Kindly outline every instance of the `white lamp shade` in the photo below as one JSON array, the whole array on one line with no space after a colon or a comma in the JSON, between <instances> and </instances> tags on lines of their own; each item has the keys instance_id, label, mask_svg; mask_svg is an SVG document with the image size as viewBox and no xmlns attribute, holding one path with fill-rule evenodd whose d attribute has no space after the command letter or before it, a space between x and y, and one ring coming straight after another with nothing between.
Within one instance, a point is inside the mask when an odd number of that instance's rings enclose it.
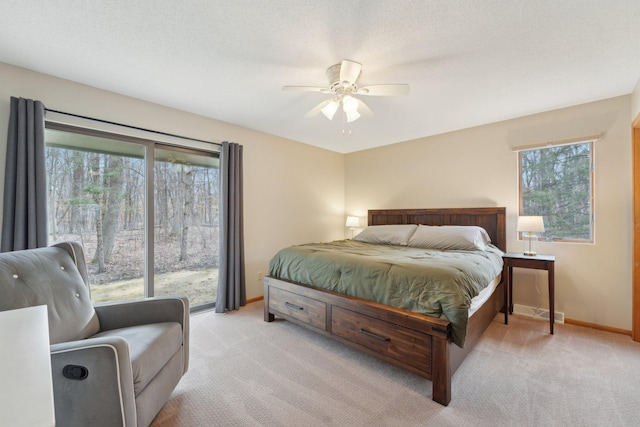
<instances>
[{"instance_id":1,"label":"white lamp shade","mask_svg":"<svg viewBox=\"0 0 640 427\"><path fill-rule=\"evenodd\" d=\"M358 112L359 102L357 99L348 95L343 98L342 102L343 106L343 110L346 116L346 119L348 123L352 122L356 120L362 115Z\"/></svg>"},{"instance_id":2,"label":"white lamp shade","mask_svg":"<svg viewBox=\"0 0 640 427\"><path fill-rule=\"evenodd\" d=\"M347 216L346 221L346 226L349 227L359 227L360 225L359 217L353 216Z\"/></svg>"},{"instance_id":3,"label":"white lamp shade","mask_svg":"<svg viewBox=\"0 0 640 427\"><path fill-rule=\"evenodd\" d=\"M360 117L361 117L360 113L359 113L356 111L352 112L348 112L344 114L346 114L346 118L348 123L352 122L356 120Z\"/></svg>"},{"instance_id":4,"label":"white lamp shade","mask_svg":"<svg viewBox=\"0 0 640 427\"><path fill-rule=\"evenodd\" d=\"M359 111L358 110L359 104L357 100L350 96L348 95L344 97L342 101L343 105L343 109L345 113L350 113Z\"/></svg>"},{"instance_id":5,"label":"white lamp shade","mask_svg":"<svg viewBox=\"0 0 640 427\"><path fill-rule=\"evenodd\" d=\"M517 223L517 232L523 232L542 233L545 231L544 227L543 216L519 216Z\"/></svg>"},{"instance_id":6,"label":"white lamp shade","mask_svg":"<svg viewBox=\"0 0 640 427\"><path fill-rule=\"evenodd\" d=\"M322 114L330 120L333 118L339 106L339 103L334 100L331 101L331 102L324 106L321 110Z\"/></svg>"}]
</instances>

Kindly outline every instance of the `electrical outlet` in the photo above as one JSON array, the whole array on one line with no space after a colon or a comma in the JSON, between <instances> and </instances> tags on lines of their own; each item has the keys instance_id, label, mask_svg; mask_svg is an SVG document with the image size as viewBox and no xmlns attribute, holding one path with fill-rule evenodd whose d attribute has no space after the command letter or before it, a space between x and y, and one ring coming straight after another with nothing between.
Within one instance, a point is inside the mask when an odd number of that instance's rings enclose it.
<instances>
[{"instance_id":1,"label":"electrical outlet","mask_svg":"<svg viewBox=\"0 0 640 427\"><path fill-rule=\"evenodd\" d=\"M264 279L264 275L263 272L259 271L257 274L257 281L262 281Z\"/></svg>"}]
</instances>

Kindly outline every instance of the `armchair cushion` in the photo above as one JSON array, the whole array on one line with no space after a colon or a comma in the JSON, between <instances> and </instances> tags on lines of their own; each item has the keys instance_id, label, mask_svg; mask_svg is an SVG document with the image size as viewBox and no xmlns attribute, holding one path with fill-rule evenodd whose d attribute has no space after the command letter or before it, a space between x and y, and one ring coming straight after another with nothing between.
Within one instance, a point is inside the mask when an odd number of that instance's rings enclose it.
<instances>
[{"instance_id":1,"label":"armchair cushion","mask_svg":"<svg viewBox=\"0 0 640 427\"><path fill-rule=\"evenodd\" d=\"M122 337L128 342L133 376L134 392L137 397L161 370L174 354L179 351L183 341L183 332L180 324L175 322L164 322L130 327L112 330L99 333L94 337Z\"/></svg>"},{"instance_id":2,"label":"armchair cushion","mask_svg":"<svg viewBox=\"0 0 640 427\"><path fill-rule=\"evenodd\" d=\"M147 299L95 305L95 309L100 321L101 331L108 331L127 328L131 326L168 322L176 322L182 327L182 350L184 354L183 367L183 374L188 371L189 349L189 299L182 296L164 296Z\"/></svg>"}]
</instances>

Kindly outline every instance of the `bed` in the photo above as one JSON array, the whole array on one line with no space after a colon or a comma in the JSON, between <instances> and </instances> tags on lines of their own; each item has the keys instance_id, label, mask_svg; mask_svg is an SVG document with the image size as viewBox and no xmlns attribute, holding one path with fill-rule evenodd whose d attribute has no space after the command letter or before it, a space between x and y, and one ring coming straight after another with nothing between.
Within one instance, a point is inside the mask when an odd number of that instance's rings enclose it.
<instances>
[{"instance_id":1,"label":"bed","mask_svg":"<svg viewBox=\"0 0 640 427\"><path fill-rule=\"evenodd\" d=\"M266 276L264 283L264 320L270 322L279 317L303 326L432 381L432 400L447 406L451 400L451 377L489 324L503 308L507 290L501 280L497 280L498 285L488 299L468 319L463 348L453 343L452 324L448 320L430 316L274 276ZM368 215L368 225L416 224L427 225L458 225L482 227L488 234L493 244L502 251L506 250L505 208L454 208L450 209L409 209L369 210Z\"/></svg>"}]
</instances>

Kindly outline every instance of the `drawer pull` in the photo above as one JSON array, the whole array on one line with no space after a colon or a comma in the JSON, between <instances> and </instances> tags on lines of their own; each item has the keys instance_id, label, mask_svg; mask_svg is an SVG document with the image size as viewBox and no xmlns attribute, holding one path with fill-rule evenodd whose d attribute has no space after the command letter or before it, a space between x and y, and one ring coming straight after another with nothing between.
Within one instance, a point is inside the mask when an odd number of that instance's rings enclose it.
<instances>
[{"instance_id":1,"label":"drawer pull","mask_svg":"<svg viewBox=\"0 0 640 427\"><path fill-rule=\"evenodd\" d=\"M360 329L359 332L368 336L384 341L390 341L390 338L378 335L371 332L367 331L363 329Z\"/></svg>"},{"instance_id":2,"label":"drawer pull","mask_svg":"<svg viewBox=\"0 0 640 427\"><path fill-rule=\"evenodd\" d=\"M304 307L299 306L288 302L285 302L285 306L290 309L293 310L301 311L304 310Z\"/></svg>"}]
</instances>

